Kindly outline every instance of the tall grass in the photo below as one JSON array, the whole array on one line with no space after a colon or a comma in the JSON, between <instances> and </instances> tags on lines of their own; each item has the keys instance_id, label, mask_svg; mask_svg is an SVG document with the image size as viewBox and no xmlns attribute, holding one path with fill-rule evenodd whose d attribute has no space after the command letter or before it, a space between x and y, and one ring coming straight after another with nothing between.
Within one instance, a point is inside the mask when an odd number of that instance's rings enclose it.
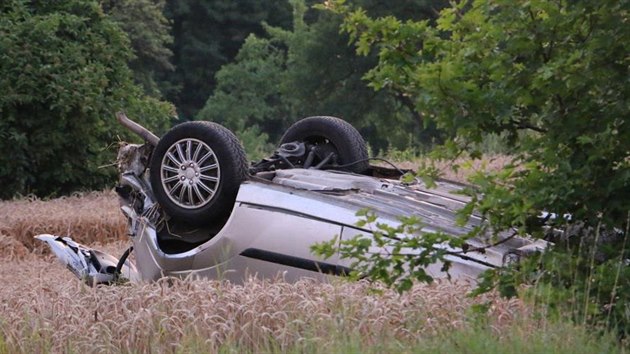
<instances>
[{"instance_id":1,"label":"tall grass","mask_svg":"<svg viewBox=\"0 0 630 354\"><path fill-rule=\"evenodd\" d=\"M5 201L0 201L0 246L9 246L15 249L19 248L19 243L30 250L41 252L44 248L43 244L33 238L37 234L47 233L72 237L75 241L83 243L104 243L125 239L126 229L126 222L119 208L117 197L113 191L85 193L49 200L44 200L34 197Z\"/></svg>"},{"instance_id":2,"label":"tall grass","mask_svg":"<svg viewBox=\"0 0 630 354\"><path fill-rule=\"evenodd\" d=\"M51 266L52 259L31 255L18 263L0 262L0 280L4 285L0 291L0 353L67 352L232 352L311 352L316 353L379 352L460 352L479 353L520 352L529 353L552 352L596 353L620 351L615 341L605 337L594 337L581 327L565 324L548 322L518 299L502 299L493 294L474 299L464 296L470 289L470 285L445 282L414 286L410 292L400 295L377 284L339 281L328 283L304 280L292 284L273 280L251 280L242 284L192 279L164 279L154 283L113 287L90 288L82 285L60 266ZM475 304L488 304L488 315L480 315L470 309Z\"/></svg>"},{"instance_id":3,"label":"tall grass","mask_svg":"<svg viewBox=\"0 0 630 354\"><path fill-rule=\"evenodd\" d=\"M438 282L430 285L415 285L410 292L401 295L375 284L364 282L349 283L336 278L327 284L306 279L293 284L269 280L252 280L241 284L195 279L164 279L155 283L92 288L83 285L31 239L33 235L44 232L64 234L113 254L120 254L127 246L125 222L119 211L115 195L109 191L52 200L28 199L0 202L0 349L0 353L115 352L151 353L245 352L374 353L391 352L442 353L464 352L469 353L592 353L623 352L623 348L612 336L593 334L581 324L575 325L565 319L551 321L539 315L533 307L518 299L501 299L494 293L473 299L465 296L471 286L463 283ZM489 309L487 314L476 313L474 305L482 305Z\"/></svg>"},{"instance_id":4,"label":"tall grass","mask_svg":"<svg viewBox=\"0 0 630 354\"><path fill-rule=\"evenodd\" d=\"M385 158L392 162L399 168L417 171L419 167L425 164L429 164L437 169L440 173L442 178L461 183L468 183L468 176L475 172L482 171L498 171L510 162L510 157L506 155L486 155L480 159L472 160L466 157L459 158L454 161L446 160L441 160L435 161L431 160L425 155L415 150L409 150L399 151L395 149L387 152ZM384 163L376 161L375 164L390 167ZM459 168L453 169L453 165L459 165Z\"/></svg>"}]
</instances>

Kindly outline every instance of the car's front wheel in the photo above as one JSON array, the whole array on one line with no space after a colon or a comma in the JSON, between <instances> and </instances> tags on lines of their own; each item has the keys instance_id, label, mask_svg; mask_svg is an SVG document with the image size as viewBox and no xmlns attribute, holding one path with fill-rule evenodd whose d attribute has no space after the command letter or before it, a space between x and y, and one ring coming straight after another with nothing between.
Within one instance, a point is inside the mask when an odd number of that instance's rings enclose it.
<instances>
[{"instance_id":1,"label":"car's front wheel","mask_svg":"<svg viewBox=\"0 0 630 354\"><path fill-rule=\"evenodd\" d=\"M216 123L196 121L179 124L166 133L159 141L153 153L150 164L150 180L155 197L166 213L177 221L181 221L194 225L207 225L225 217L231 212L240 185L247 177L247 162L244 149L234 134L222 126Z\"/></svg>"}]
</instances>

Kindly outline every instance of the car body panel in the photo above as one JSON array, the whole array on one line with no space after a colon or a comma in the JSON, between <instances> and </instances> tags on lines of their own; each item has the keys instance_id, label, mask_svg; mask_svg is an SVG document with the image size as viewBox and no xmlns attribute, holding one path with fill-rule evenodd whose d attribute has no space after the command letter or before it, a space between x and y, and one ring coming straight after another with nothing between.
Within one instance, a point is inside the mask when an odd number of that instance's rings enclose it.
<instances>
[{"instance_id":1,"label":"car body panel","mask_svg":"<svg viewBox=\"0 0 630 354\"><path fill-rule=\"evenodd\" d=\"M166 253L159 246L158 233L146 218L140 220L140 233L133 238L137 264L142 264L142 280L155 280L164 276L173 276L184 277L189 275L216 278L227 277L234 280L235 276L227 274L246 264L248 269L238 272L247 276L275 277L279 273L288 272L290 277L295 272L305 275L316 276L317 272L293 269L295 267L282 267L276 264L269 267L265 261L242 255L245 250L280 254L336 266L338 255L326 260L313 256L310 251L310 245L316 242L328 241L341 233L341 225L326 222L304 215L283 212L273 205L267 207L250 203L261 199L246 197L251 195L262 196L277 203L288 205L304 202L300 199L293 201L296 197L286 191L281 192L270 189L266 184L245 183L241 189L230 217L221 231L205 242L185 252L173 254Z\"/></svg>"}]
</instances>

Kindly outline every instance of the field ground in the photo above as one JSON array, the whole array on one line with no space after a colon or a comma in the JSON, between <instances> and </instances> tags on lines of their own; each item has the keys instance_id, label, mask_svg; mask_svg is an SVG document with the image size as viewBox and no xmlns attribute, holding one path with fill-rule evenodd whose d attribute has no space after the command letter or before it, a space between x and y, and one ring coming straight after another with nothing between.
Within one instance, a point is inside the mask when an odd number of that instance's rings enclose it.
<instances>
[{"instance_id":1,"label":"field ground","mask_svg":"<svg viewBox=\"0 0 630 354\"><path fill-rule=\"evenodd\" d=\"M358 352L471 353L598 353L623 351L610 336L597 337L584 328L564 322L546 320L519 299L505 300L491 294L477 299L468 298L469 285L443 282L426 285L418 284L408 293L402 295L366 282L351 283L340 279L327 284L307 280L291 284L280 281L254 280L241 284L202 280L165 280L149 284L91 288L84 286L56 261L32 236L41 233L68 235L79 241L118 255L127 245L125 238L125 222L118 209L116 197L112 192L99 192L45 201L34 198L0 202L0 353L77 352L297 352L334 353ZM490 307L487 316L473 311L473 304L486 304Z\"/></svg>"}]
</instances>

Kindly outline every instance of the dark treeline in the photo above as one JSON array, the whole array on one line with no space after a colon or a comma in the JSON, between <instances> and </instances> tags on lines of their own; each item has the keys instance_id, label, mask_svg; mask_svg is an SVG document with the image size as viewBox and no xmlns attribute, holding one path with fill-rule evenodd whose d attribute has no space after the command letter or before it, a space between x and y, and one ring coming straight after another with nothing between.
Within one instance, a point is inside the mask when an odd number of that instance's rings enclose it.
<instances>
[{"instance_id":1,"label":"dark treeline","mask_svg":"<svg viewBox=\"0 0 630 354\"><path fill-rule=\"evenodd\" d=\"M362 78L376 63L376 55L357 56L346 34L340 33L341 16L313 8L319 1L289 0L228 2L219 0L209 1L190 0L176 1L166 1L163 12L172 25L172 62L175 70L159 70L155 72L155 81L160 82L163 97L175 105L181 120L199 119L217 121L236 131L245 144L250 156L257 156L260 150L269 150L289 124L302 117L314 115L328 115L339 116L351 122L364 134L374 150L382 150L391 146L402 149L412 145L429 144L437 137L435 130L427 126L406 96L391 90L376 91ZM372 16L395 16L402 19L434 19L446 1L409 0L387 3L371 0L356 0L355 4L363 7Z\"/></svg>"},{"instance_id":2,"label":"dark treeline","mask_svg":"<svg viewBox=\"0 0 630 354\"><path fill-rule=\"evenodd\" d=\"M172 60L175 70L157 73L164 81L163 91L167 99L175 104L181 119L191 120L203 106L216 85L215 75L220 68L233 60L247 36L252 34L263 35L263 21L272 25L287 28L291 25L291 7L287 0L270 0L266 1L246 0L236 1L204 0L190 0L182 1L170 0L165 3L164 14L172 25L172 43L169 47L173 53Z\"/></svg>"},{"instance_id":3,"label":"dark treeline","mask_svg":"<svg viewBox=\"0 0 630 354\"><path fill-rule=\"evenodd\" d=\"M319 2L310 0L227 1L223 0L93 0L40 1L7 0L0 4L1 89L0 106L0 179L5 188L0 193L0 197L34 193L41 196L59 195L82 189L101 188L115 180L113 168L101 168L113 161L116 141L134 139L117 126L113 118L115 112L122 109L160 134L177 122L198 119L217 121L234 130L243 141L252 158L271 149L285 129L293 122L306 116L331 115L346 119L359 128L376 152L390 147L403 148L420 143L430 143L437 136L403 94L390 90L374 90L363 78L377 62L376 54L357 56L346 35L340 32L341 16L312 7ZM445 1L407 0L388 3L372 0L355 0L373 16L393 16L414 20L435 18Z\"/></svg>"}]
</instances>

